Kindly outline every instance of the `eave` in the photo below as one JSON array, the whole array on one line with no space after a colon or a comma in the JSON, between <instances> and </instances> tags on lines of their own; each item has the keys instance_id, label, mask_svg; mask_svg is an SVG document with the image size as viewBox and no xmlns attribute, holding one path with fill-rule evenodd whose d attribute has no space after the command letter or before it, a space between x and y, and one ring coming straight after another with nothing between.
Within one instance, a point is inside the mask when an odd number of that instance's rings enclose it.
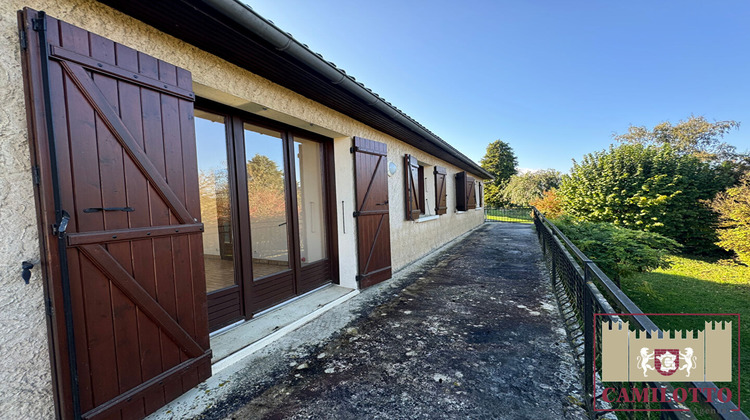
<instances>
[{"instance_id":1,"label":"eave","mask_svg":"<svg viewBox=\"0 0 750 420\"><path fill-rule=\"evenodd\" d=\"M159 30L215 55L260 76L394 137L484 179L488 179L492 176L473 161L400 110L292 37L239 1L235 0L98 0Z\"/></svg>"}]
</instances>

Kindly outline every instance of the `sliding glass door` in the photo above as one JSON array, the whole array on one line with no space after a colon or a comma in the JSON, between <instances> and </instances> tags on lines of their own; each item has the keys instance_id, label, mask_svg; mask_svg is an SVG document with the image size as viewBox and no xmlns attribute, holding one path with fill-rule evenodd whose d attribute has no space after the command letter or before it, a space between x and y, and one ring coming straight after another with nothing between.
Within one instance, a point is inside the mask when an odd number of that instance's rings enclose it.
<instances>
[{"instance_id":1,"label":"sliding glass door","mask_svg":"<svg viewBox=\"0 0 750 420\"><path fill-rule=\"evenodd\" d=\"M330 141L317 135L245 115L199 110L195 115L201 197L202 221L204 225L204 260L207 282L209 321L212 330L249 317L253 314L332 281L330 222L331 216L330 177L332 173L328 157Z\"/></svg>"}]
</instances>

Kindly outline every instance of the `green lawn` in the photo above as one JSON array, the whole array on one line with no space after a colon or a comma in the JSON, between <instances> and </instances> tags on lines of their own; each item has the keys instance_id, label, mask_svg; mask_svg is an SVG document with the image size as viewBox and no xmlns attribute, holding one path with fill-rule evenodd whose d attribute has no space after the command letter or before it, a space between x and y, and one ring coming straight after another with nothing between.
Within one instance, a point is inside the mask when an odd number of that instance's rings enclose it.
<instances>
[{"instance_id":1,"label":"green lawn","mask_svg":"<svg viewBox=\"0 0 750 420\"><path fill-rule=\"evenodd\" d=\"M741 317L741 405L743 413L750 414L750 326L750 267L720 262L712 262L698 258L679 256L671 256L672 267L668 269L658 269L652 272L639 274L622 280L622 290L646 313L739 313ZM652 317L653 321L663 329L703 329L703 321L695 317ZM733 383L722 383L716 385L729 387L735 395L737 386L736 377ZM733 361L736 373L736 352ZM737 344L735 337L734 347L736 350ZM737 403L734 394L732 399Z\"/></svg>"},{"instance_id":2,"label":"green lawn","mask_svg":"<svg viewBox=\"0 0 750 420\"><path fill-rule=\"evenodd\" d=\"M525 219L518 218L512 217L499 216L487 215L486 218L488 220L507 222L522 223L531 224L534 222L533 221Z\"/></svg>"},{"instance_id":3,"label":"green lawn","mask_svg":"<svg viewBox=\"0 0 750 420\"><path fill-rule=\"evenodd\" d=\"M530 224L533 223L530 208L503 208L497 209L487 208L485 211L485 217L487 220Z\"/></svg>"}]
</instances>

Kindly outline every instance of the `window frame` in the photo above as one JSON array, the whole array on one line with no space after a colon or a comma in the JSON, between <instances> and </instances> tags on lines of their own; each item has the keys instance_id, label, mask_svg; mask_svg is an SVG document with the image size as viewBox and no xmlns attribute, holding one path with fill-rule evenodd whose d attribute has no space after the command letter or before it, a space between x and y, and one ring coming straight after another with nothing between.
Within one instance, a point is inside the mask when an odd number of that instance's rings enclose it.
<instances>
[{"instance_id":1,"label":"window frame","mask_svg":"<svg viewBox=\"0 0 750 420\"><path fill-rule=\"evenodd\" d=\"M336 193L333 140L322 135L254 114L198 96L195 103L195 109L225 117L230 185L230 204L232 211L235 260L235 287L239 287L242 297L241 308L244 319L249 319L261 309L253 307L255 297L251 286L258 280L263 280L273 276L253 278L252 271L252 254L251 223L248 211L247 194L246 180L244 128L244 122L258 127L280 132L284 150L285 191L287 210L288 237L290 262L290 269L295 277L295 291L298 286L302 268L299 256L300 233L299 231L296 198L296 171L293 161L294 143L296 137L321 143L323 148L322 183L324 189L323 202L326 212L325 222L327 259L330 269L330 279L332 284L339 284L338 226L337 222ZM219 298L231 288L226 288L209 293L209 301L212 295ZM295 292L296 296L303 294Z\"/></svg>"}]
</instances>

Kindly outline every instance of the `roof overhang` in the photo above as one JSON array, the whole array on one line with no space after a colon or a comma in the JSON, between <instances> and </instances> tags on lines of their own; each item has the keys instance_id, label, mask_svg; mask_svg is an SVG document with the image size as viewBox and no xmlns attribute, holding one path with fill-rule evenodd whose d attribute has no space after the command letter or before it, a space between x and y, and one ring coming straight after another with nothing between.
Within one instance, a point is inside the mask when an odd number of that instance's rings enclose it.
<instances>
[{"instance_id":1,"label":"roof overhang","mask_svg":"<svg viewBox=\"0 0 750 420\"><path fill-rule=\"evenodd\" d=\"M346 115L485 179L493 178L490 174L473 161L433 133L334 65L255 12L248 6L236 0L98 0L102 3L144 22L157 29L222 58L251 72Z\"/></svg>"}]
</instances>

